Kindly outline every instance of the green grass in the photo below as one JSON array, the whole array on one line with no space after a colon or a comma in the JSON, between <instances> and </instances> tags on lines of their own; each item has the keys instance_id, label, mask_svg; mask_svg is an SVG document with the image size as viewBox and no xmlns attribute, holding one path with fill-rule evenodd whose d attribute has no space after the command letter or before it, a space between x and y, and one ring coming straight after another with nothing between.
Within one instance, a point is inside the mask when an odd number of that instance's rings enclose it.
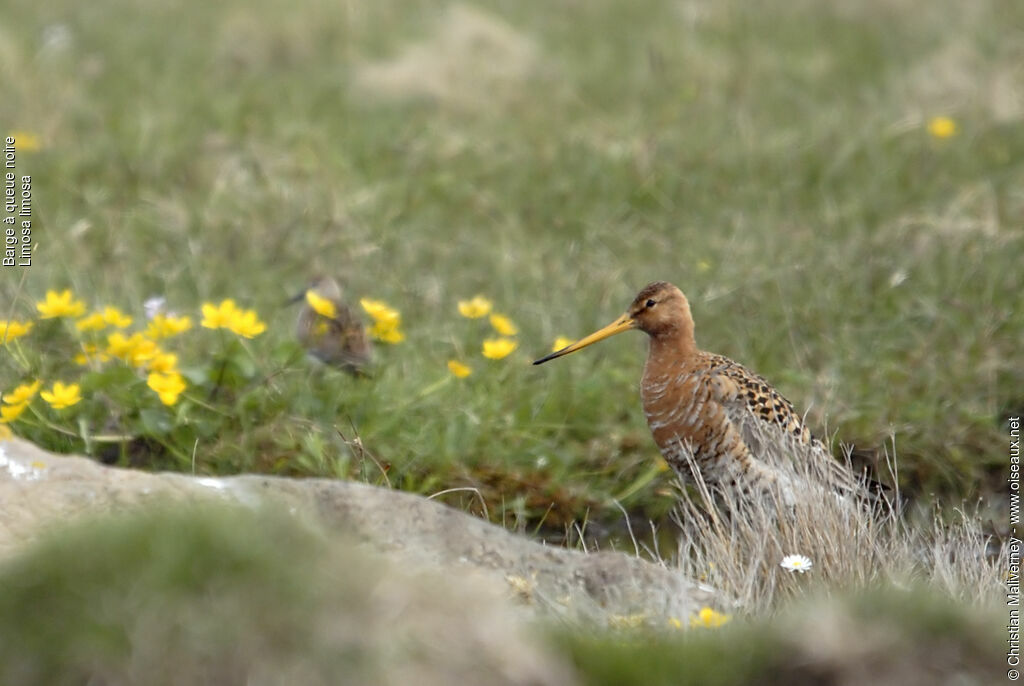
<instances>
[{"instance_id":1,"label":"green grass","mask_svg":"<svg viewBox=\"0 0 1024 686\"><path fill-rule=\"evenodd\" d=\"M210 473L250 471L363 478L429 494L452 486L478 486L493 518L518 527L620 519L606 499L632 491L624 506L641 517L661 518L673 501L660 474L645 484L656 451L643 423L636 390L644 350L640 335L623 337L540 369L528 366L559 335L580 336L618 315L638 288L657 278L675 282L691 297L700 345L735 358L773 381L812 421L870 454L895 435L904 486L918 492L973 497L1002 490L1006 447L1004 417L1024 408L1021 218L1024 214L1023 8L1012 0L912 2L591 2L562 8L541 2L473 4L524 38L533 62L510 79L469 78L430 98L380 98L358 75L454 21L440 2L186 4L110 2L25 4L11 10L0 39L5 96L0 104L0 129L36 131L45 149L19 155L19 173L33 174L37 251L32 269L0 278L1 317L25 318L48 288L71 287L91 305L114 304L139 315L143 299L164 293L173 309L196 316L200 302L232 297L261 313L271 330L251 343L253 370L224 400L230 412L214 421L200 415L172 453L136 443L116 457L125 463L188 470ZM280 305L316 272L339 274L352 295L382 298L402 311L407 342L378 350L379 369L371 380L311 372L290 337L295 313ZM482 328L457 316L455 302L481 292L520 325L520 350L500 363L479 357ZM179 352L199 368L218 339L194 330ZM0 355L0 390L56 368L24 369ZM928 137L924 123L934 114L956 118L959 135L941 142ZM65 51L41 49L40 36L57 22L66 26L72 39ZM472 361L474 375L438 385L452 356ZM82 450L81 442L21 429L52 448ZM445 496L473 508L474 494ZM354 427L368 456L350 446ZM92 433L118 430L96 420Z\"/></svg>"}]
</instances>

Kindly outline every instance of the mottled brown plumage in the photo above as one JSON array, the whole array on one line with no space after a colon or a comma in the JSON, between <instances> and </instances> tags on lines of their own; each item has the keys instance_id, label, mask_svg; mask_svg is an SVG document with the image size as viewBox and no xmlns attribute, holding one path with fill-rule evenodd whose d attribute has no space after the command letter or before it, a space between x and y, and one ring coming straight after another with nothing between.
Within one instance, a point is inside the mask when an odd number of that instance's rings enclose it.
<instances>
[{"instance_id":1,"label":"mottled brown plumage","mask_svg":"<svg viewBox=\"0 0 1024 686\"><path fill-rule=\"evenodd\" d=\"M311 282L307 290L296 297L304 301L296 323L296 335L300 343L310 355L322 362L342 369L356 375L370 362L372 355L372 345L368 337L361 316L343 302L340 286L332 277L318 277ZM324 312L318 312L315 304Z\"/></svg>"},{"instance_id":2,"label":"mottled brown plumage","mask_svg":"<svg viewBox=\"0 0 1024 686\"><path fill-rule=\"evenodd\" d=\"M861 491L855 475L831 456L821 443L813 437L791 404L764 379L728 358L699 350L694 339L694 325L688 301L679 288L663 281L647 285L618 320L577 342L536 361L537 365L630 329L640 329L649 335L650 346L641 384L642 405L655 441L667 462L685 478L691 475L690 457L704 482L714 487L735 487L744 491L774 489L789 503L817 488L806 481L808 473L821 474L821 486L848 493ZM796 456L814 460L818 469L793 469Z\"/></svg>"}]
</instances>

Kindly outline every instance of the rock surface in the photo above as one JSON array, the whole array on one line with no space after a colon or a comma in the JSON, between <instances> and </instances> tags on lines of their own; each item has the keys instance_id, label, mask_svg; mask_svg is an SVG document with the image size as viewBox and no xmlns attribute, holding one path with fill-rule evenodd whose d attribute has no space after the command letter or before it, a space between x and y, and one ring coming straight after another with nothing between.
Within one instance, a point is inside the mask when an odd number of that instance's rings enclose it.
<instances>
[{"instance_id":1,"label":"rock surface","mask_svg":"<svg viewBox=\"0 0 1024 686\"><path fill-rule=\"evenodd\" d=\"M107 467L85 458L54 455L17 439L0 442L0 560L12 555L45 532L81 516L129 510L172 499L185 502L218 499L254 507L264 503L282 505L290 511L319 525L329 536L353 538L406 568L439 572L457 585L461 579L492 586L500 596L531 614L607 624L622 617L637 618L654 626L665 626L671 617L685 622L703 606L716 606L714 591L664 567L620 553L589 554L542 545L444 505L416 495L353 482L313 479L300 480L252 475L214 478L167 473L157 474Z\"/></svg>"}]
</instances>

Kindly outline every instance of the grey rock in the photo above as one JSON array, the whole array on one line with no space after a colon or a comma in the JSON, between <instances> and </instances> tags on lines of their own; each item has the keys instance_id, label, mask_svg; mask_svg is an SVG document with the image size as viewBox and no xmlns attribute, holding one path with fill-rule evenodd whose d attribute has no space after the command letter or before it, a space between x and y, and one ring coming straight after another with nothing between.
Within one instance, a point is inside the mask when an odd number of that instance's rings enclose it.
<instances>
[{"instance_id":1,"label":"grey rock","mask_svg":"<svg viewBox=\"0 0 1024 686\"><path fill-rule=\"evenodd\" d=\"M276 503L322 527L328 534L354 539L405 567L441 573L458 585L461 578L491 586L511 605L533 616L553 616L574 622L614 623L620 617L638 618L651 626L665 626L672 617L687 625L687 618L706 605L722 607L714 590L665 567L621 553L588 553L547 546L421 496L355 482L318 479L295 479L250 475L211 478L169 473L156 474L104 466L86 458L51 454L27 442L15 439L0 443L0 560L13 554L47 530L80 516L123 511L170 498L186 502L215 498L255 507L262 503Z\"/></svg>"}]
</instances>

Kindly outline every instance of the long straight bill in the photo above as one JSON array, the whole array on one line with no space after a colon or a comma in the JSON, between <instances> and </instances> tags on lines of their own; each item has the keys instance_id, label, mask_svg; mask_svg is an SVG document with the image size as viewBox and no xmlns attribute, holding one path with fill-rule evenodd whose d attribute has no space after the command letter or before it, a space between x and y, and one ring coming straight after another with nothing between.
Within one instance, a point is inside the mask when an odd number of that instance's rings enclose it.
<instances>
[{"instance_id":1,"label":"long straight bill","mask_svg":"<svg viewBox=\"0 0 1024 686\"><path fill-rule=\"evenodd\" d=\"M533 362L534 366L548 361L571 353L610 337L636 327L636 322L627 313L610 324L564 348L549 354Z\"/></svg>"}]
</instances>

